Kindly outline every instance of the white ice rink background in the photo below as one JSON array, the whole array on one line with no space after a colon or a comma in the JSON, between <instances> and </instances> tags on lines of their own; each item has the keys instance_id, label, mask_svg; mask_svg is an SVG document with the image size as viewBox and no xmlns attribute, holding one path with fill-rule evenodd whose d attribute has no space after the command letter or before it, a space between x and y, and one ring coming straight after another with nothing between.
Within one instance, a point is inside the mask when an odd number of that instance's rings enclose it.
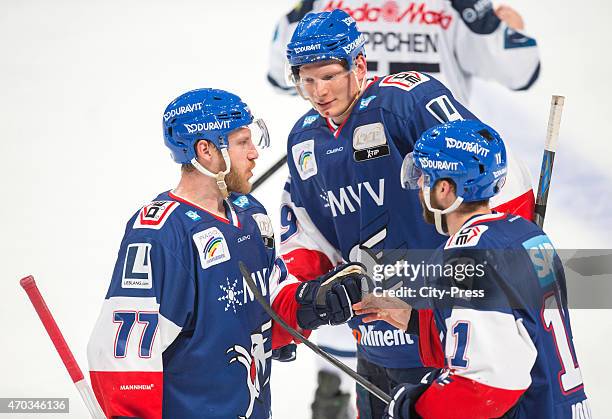
<instances>
[{"instance_id":1,"label":"white ice rink background","mask_svg":"<svg viewBox=\"0 0 612 419\"><path fill-rule=\"evenodd\" d=\"M144 203L177 183L179 171L162 142L161 114L166 104L180 93L197 87L217 87L237 92L269 126L274 145L260 156L256 176L283 154L287 132L308 105L299 99L277 95L266 83L268 45L277 17L293 6L291 1L88 1L3 0L0 16L0 181L6 197L0 208L2 269L0 315L0 397L70 397L71 414L44 416L87 418L79 397L17 280L33 273L81 367L86 369L86 343L103 301L127 218ZM478 83L471 109L485 121L494 125L528 163L535 179L539 171L551 93L567 96L545 228L558 248L612 248L610 122L612 93L609 22L612 6L603 0L585 2L509 0L523 14L528 32L538 40L543 60L540 80L530 92L513 94L488 83ZM610 417L612 325L610 310L574 310L572 315L575 344L594 417ZM314 385L313 357L306 348L300 348L296 363L274 365L272 377L273 414L277 418L307 418ZM278 203L286 173L284 169L256 192L278 226Z\"/></svg>"}]
</instances>

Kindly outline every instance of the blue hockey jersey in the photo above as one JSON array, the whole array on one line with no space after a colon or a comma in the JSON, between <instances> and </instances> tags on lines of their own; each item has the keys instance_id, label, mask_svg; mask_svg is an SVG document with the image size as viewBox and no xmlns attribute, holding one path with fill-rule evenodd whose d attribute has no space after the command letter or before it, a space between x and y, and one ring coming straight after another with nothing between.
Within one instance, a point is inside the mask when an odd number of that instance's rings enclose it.
<instances>
[{"instance_id":1,"label":"blue hockey jersey","mask_svg":"<svg viewBox=\"0 0 612 419\"><path fill-rule=\"evenodd\" d=\"M272 321L250 292L239 270L238 261L245 263L263 295L270 298L278 283L286 277L285 263L275 257L274 238L270 220L262 206L250 195L231 195L225 202L227 218L219 217L169 192L164 192L135 214L127 224L108 292L88 347L88 356L94 390L106 415L147 418L268 418L270 414L270 376L272 341Z\"/></svg>"},{"instance_id":2,"label":"blue hockey jersey","mask_svg":"<svg viewBox=\"0 0 612 419\"><path fill-rule=\"evenodd\" d=\"M404 156L410 152L422 132L439 123L460 119L476 119L469 111L454 99L448 89L430 75L409 71L373 80L368 84L343 125L338 127L312 110L298 120L288 138L288 162L290 178L285 187L281 212L281 252L291 273L303 280L312 279L342 261L361 261L369 267L375 264L392 263L405 257L405 249L434 249L445 240L434 228L424 222L417 192L401 189L400 170ZM402 333L383 322L364 324L357 318L350 323L362 355L369 361L385 367L406 368L423 366L418 353L417 337ZM515 172L507 177L514 186L506 188L496 204L509 203L503 210L531 215L533 197L528 174Z\"/></svg>"},{"instance_id":3,"label":"blue hockey jersey","mask_svg":"<svg viewBox=\"0 0 612 419\"><path fill-rule=\"evenodd\" d=\"M424 279L429 288L445 292L445 297L432 298L433 317L427 316L427 310L419 311L421 343L424 359L430 366L443 364L445 371L417 401L416 410L422 417L451 418L532 418L587 419L591 417L572 337L563 267L549 239L540 228L520 217L497 213L473 216L445 244L433 259L432 265L455 266L469 264L474 267L468 279L437 275ZM428 348L425 343L438 340L438 355L433 344Z\"/></svg>"}]
</instances>

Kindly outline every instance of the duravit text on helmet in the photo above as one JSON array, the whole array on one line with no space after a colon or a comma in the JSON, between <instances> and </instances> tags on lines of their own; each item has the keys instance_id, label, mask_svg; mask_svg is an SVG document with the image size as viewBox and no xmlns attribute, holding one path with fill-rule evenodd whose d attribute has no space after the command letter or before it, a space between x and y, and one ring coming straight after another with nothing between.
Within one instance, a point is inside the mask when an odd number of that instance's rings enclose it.
<instances>
[{"instance_id":1,"label":"duravit text on helmet","mask_svg":"<svg viewBox=\"0 0 612 419\"><path fill-rule=\"evenodd\" d=\"M450 170L455 171L458 169L458 162L454 162L435 160L431 160L424 157L420 157L419 159L422 169Z\"/></svg>"},{"instance_id":2,"label":"duravit text on helmet","mask_svg":"<svg viewBox=\"0 0 612 419\"><path fill-rule=\"evenodd\" d=\"M451 138L445 138L447 148L455 148L474 153L474 154L479 155L486 157L490 150L478 144L473 142L467 142L458 140Z\"/></svg>"},{"instance_id":3,"label":"duravit text on helmet","mask_svg":"<svg viewBox=\"0 0 612 419\"><path fill-rule=\"evenodd\" d=\"M359 37L349 44L345 46L342 47L347 54L349 53L357 47L365 43L365 36L362 34L360 34Z\"/></svg>"},{"instance_id":4,"label":"duravit text on helmet","mask_svg":"<svg viewBox=\"0 0 612 419\"><path fill-rule=\"evenodd\" d=\"M315 45L308 45L295 48L294 49L295 53L298 54L302 52L309 51L315 51L320 49L322 45L318 44L313 44Z\"/></svg>"},{"instance_id":5,"label":"duravit text on helmet","mask_svg":"<svg viewBox=\"0 0 612 419\"><path fill-rule=\"evenodd\" d=\"M214 122L199 123L187 124L183 124L184 126L190 134L197 132L206 131L227 129L230 128L230 121L216 121Z\"/></svg>"},{"instance_id":6,"label":"duravit text on helmet","mask_svg":"<svg viewBox=\"0 0 612 419\"><path fill-rule=\"evenodd\" d=\"M195 111L202 111L202 103L198 102L192 104L188 104L169 111L164 114L164 120L167 121L171 118L187 113Z\"/></svg>"}]
</instances>

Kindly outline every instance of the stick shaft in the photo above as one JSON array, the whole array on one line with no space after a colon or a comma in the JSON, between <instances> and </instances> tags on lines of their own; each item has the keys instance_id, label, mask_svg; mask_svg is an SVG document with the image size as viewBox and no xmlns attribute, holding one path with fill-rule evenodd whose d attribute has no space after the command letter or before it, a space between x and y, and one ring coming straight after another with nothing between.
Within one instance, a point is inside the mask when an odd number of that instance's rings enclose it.
<instances>
[{"instance_id":1,"label":"stick shaft","mask_svg":"<svg viewBox=\"0 0 612 419\"><path fill-rule=\"evenodd\" d=\"M538 191L536 196L535 215L535 221L538 226L543 227L546 210L549 191L550 189L552 172L557 145L561 118L565 97L553 95L551 100L551 104L543 157L538 186Z\"/></svg>"},{"instance_id":2,"label":"stick shaft","mask_svg":"<svg viewBox=\"0 0 612 419\"><path fill-rule=\"evenodd\" d=\"M105 417L95 398L91 389L84 378L83 374L48 307L39 290L33 277L29 276L20 280L20 284L28 296L42 323L46 330L70 377L77 388L92 417L96 419Z\"/></svg>"},{"instance_id":3,"label":"stick shaft","mask_svg":"<svg viewBox=\"0 0 612 419\"><path fill-rule=\"evenodd\" d=\"M254 182L252 186L252 191L254 191L270 177L282 167L287 161L287 156L286 154L280 159L256 180Z\"/></svg>"},{"instance_id":4,"label":"stick shaft","mask_svg":"<svg viewBox=\"0 0 612 419\"><path fill-rule=\"evenodd\" d=\"M254 295L256 299L273 320L279 324L293 337L297 340L303 343L317 354L341 370L352 378L365 389L387 404L391 402L391 398L386 393L354 371L352 369L311 342L300 333L285 322L270 306L268 302L259 291L250 274L243 262L239 262L241 272L244 279Z\"/></svg>"}]
</instances>

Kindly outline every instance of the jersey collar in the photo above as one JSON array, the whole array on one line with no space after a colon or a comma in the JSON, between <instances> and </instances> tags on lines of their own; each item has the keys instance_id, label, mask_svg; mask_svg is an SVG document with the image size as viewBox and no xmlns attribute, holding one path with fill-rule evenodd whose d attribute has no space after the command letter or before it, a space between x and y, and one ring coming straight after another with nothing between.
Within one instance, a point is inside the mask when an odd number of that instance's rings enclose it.
<instances>
[{"instance_id":1,"label":"jersey collar","mask_svg":"<svg viewBox=\"0 0 612 419\"><path fill-rule=\"evenodd\" d=\"M226 211L227 218L215 214L211 212L205 208L186 199L175 194L171 191L168 192L169 197L176 201L189 205L198 209L205 212L219 221L223 222L227 224L231 224L236 227L240 228L240 222L234 209L228 199L224 200Z\"/></svg>"}]
</instances>

